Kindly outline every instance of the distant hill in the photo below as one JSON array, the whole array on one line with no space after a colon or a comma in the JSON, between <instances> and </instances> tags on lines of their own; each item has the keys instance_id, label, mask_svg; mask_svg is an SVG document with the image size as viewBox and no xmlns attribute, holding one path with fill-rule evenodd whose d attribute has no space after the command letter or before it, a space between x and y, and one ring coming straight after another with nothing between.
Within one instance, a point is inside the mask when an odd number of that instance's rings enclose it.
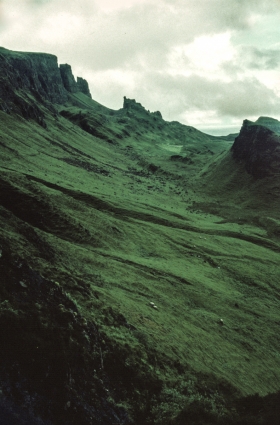
<instances>
[{"instance_id":1,"label":"distant hill","mask_svg":"<svg viewBox=\"0 0 280 425\"><path fill-rule=\"evenodd\" d=\"M229 134L225 136L217 136L220 138L224 140L231 141L233 142L238 135L240 133L231 133L233 134Z\"/></svg>"}]
</instances>

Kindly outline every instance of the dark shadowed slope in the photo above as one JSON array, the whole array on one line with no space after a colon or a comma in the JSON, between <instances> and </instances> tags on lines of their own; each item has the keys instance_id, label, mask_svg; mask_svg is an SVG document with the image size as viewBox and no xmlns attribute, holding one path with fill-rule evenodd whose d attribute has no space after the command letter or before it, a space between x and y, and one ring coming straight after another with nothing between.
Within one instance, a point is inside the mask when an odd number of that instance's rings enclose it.
<instances>
[{"instance_id":1,"label":"dark shadowed slope","mask_svg":"<svg viewBox=\"0 0 280 425\"><path fill-rule=\"evenodd\" d=\"M272 162L278 158L277 147L266 156L269 175L259 179L249 173L245 158L234 158L233 150L236 143L258 146L257 134L265 134L274 144L278 136L265 127L249 125L261 129L249 140L243 128L234 145L226 140L207 135L180 123L164 121L159 112L151 113L135 101L125 98L123 108L117 111L104 107L90 98L86 84L77 85L67 65L61 72L53 55L16 53L0 49L1 104L0 119L0 221L0 339L2 347L0 369L0 401L4 420L15 417L14 423L21 425L22 421L47 424L148 424L279 424L278 402L280 369L279 308L279 266L280 250L277 188L279 176Z\"/></svg>"},{"instance_id":2,"label":"dark shadowed slope","mask_svg":"<svg viewBox=\"0 0 280 425\"><path fill-rule=\"evenodd\" d=\"M245 120L239 135L235 140L230 150L220 154L210 162L200 171L198 183L205 199L201 205L202 210L218 211L226 219L241 223L255 224L266 231L270 237L279 237L280 231L279 213L280 201L280 137L266 126L261 126L257 123L264 121L261 117L254 123ZM278 121L265 118L266 124L273 121L274 129Z\"/></svg>"}]
</instances>

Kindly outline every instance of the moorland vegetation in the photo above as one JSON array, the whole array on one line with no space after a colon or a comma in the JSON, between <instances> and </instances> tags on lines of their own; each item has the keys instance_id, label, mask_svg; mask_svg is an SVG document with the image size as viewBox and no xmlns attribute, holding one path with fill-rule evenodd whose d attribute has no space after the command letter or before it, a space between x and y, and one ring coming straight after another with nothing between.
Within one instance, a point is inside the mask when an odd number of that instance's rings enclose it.
<instances>
[{"instance_id":1,"label":"moorland vegetation","mask_svg":"<svg viewBox=\"0 0 280 425\"><path fill-rule=\"evenodd\" d=\"M165 121L159 112L150 112L133 99L124 98L123 107L118 110L109 109L92 99L86 82L82 78L76 83L69 65L59 67L54 55L14 52L0 48L0 329L0 418L3 424L88 425L102 424L173 425L280 425L280 314L279 277L280 243L280 123L272 118L260 117L255 123L245 120L238 135L221 137L207 135L190 126Z\"/></svg>"}]
</instances>

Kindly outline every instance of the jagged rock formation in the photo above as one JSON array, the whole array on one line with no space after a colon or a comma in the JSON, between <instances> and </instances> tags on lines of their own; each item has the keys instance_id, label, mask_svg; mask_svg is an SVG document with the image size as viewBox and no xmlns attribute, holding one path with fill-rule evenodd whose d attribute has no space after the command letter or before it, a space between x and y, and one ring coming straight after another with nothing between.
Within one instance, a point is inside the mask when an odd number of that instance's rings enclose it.
<instances>
[{"instance_id":1,"label":"jagged rock formation","mask_svg":"<svg viewBox=\"0 0 280 425\"><path fill-rule=\"evenodd\" d=\"M88 82L84 79L81 77L77 77L77 86L78 92L82 92L83 93L89 97L92 98L89 88Z\"/></svg>"},{"instance_id":2,"label":"jagged rock formation","mask_svg":"<svg viewBox=\"0 0 280 425\"><path fill-rule=\"evenodd\" d=\"M244 120L239 136L236 139L231 149L234 160L243 161L247 172L257 179L269 176L279 172L280 160L280 136L267 127L258 124L264 120L260 118L254 123L248 120Z\"/></svg>"},{"instance_id":3,"label":"jagged rock formation","mask_svg":"<svg viewBox=\"0 0 280 425\"><path fill-rule=\"evenodd\" d=\"M65 88L68 92L73 93L81 92L85 94L91 98L91 93L90 95L89 87L87 81L80 77L77 77L77 83L75 80L74 75L73 77L71 66L67 64L61 64L60 67L60 71L62 80Z\"/></svg>"},{"instance_id":4,"label":"jagged rock formation","mask_svg":"<svg viewBox=\"0 0 280 425\"><path fill-rule=\"evenodd\" d=\"M68 92L73 93L80 91L91 97L87 82L80 78L77 83L72 74L70 65L62 65L58 67L57 57L51 54L16 52L0 47L0 108L4 111L8 113L12 111L16 112L27 118L33 118L39 123L44 126L44 113L38 105L38 101L42 104L53 109L52 104L64 104L68 99Z\"/></svg>"},{"instance_id":5,"label":"jagged rock formation","mask_svg":"<svg viewBox=\"0 0 280 425\"><path fill-rule=\"evenodd\" d=\"M60 70L61 76L64 86L68 92L72 93L76 93L78 91L77 84L73 75L72 72L71 66L67 64L61 64L60 66Z\"/></svg>"},{"instance_id":6,"label":"jagged rock formation","mask_svg":"<svg viewBox=\"0 0 280 425\"><path fill-rule=\"evenodd\" d=\"M63 84L57 62L57 57L51 54L39 53L29 53L15 52L2 48L0 50L1 78L5 75L7 80L3 82L1 97L3 97L3 92L9 85L13 88L31 91L33 93L41 96L45 100L55 103L64 103L67 99L67 93Z\"/></svg>"},{"instance_id":7,"label":"jagged rock formation","mask_svg":"<svg viewBox=\"0 0 280 425\"><path fill-rule=\"evenodd\" d=\"M135 101L137 100L133 99L129 99L124 96L123 108L128 110L133 109L138 109L143 110L147 111L146 110L141 104L141 103Z\"/></svg>"},{"instance_id":8,"label":"jagged rock formation","mask_svg":"<svg viewBox=\"0 0 280 425\"><path fill-rule=\"evenodd\" d=\"M137 114L137 112L140 113L153 116L155 120L156 119L162 119L162 116L160 112L159 111L153 112L152 113L144 108L141 103L135 101L137 100L133 99L129 99L124 96L123 109L126 110L128 115L132 114L133 115Z\"/></svg>"}]
</instances>

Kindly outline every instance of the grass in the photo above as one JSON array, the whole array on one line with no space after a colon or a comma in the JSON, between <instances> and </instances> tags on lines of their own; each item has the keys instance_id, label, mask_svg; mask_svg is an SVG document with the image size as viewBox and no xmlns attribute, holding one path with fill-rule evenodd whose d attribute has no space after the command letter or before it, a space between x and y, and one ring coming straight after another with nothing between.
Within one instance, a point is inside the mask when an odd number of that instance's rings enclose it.
<instances>
[{"instance_id":1,"label":"grass","mask_svg":"<svg viewBox=\"0 0 280 425\"><path fill-rule=\"evenodd\" d=\"M98 328L98 345L87 364L99 364L98 380L106 371L111 403L125 409L136 423L181 424L189 414L195 418L193 423L208 423L225 418L236 396L265 395L279 390L280 365L279 314L279 201L267 189L276 186L279 180L255 182L230 157L228 141L214 138L184 126L166 123L141 111L136 113L136 118L126 116L123 111L111 111L80 94L72 98L71 105L56 119L46 112L47 128L0 111L1 187L1 245L12 252L50 282L59 282L61 302ZM169 160L175 152L192 158L192 164ZM79 118L80 108L85 121L95 132L82 130ZM84 350L91 337L87 336L77 344ZM205 419L197 417L199 411L205 412ZM119 390L115 391L115 381L119 382ZM154 302L159 309L152 308L150 302Z\"/></svg>"}]
</instances>

